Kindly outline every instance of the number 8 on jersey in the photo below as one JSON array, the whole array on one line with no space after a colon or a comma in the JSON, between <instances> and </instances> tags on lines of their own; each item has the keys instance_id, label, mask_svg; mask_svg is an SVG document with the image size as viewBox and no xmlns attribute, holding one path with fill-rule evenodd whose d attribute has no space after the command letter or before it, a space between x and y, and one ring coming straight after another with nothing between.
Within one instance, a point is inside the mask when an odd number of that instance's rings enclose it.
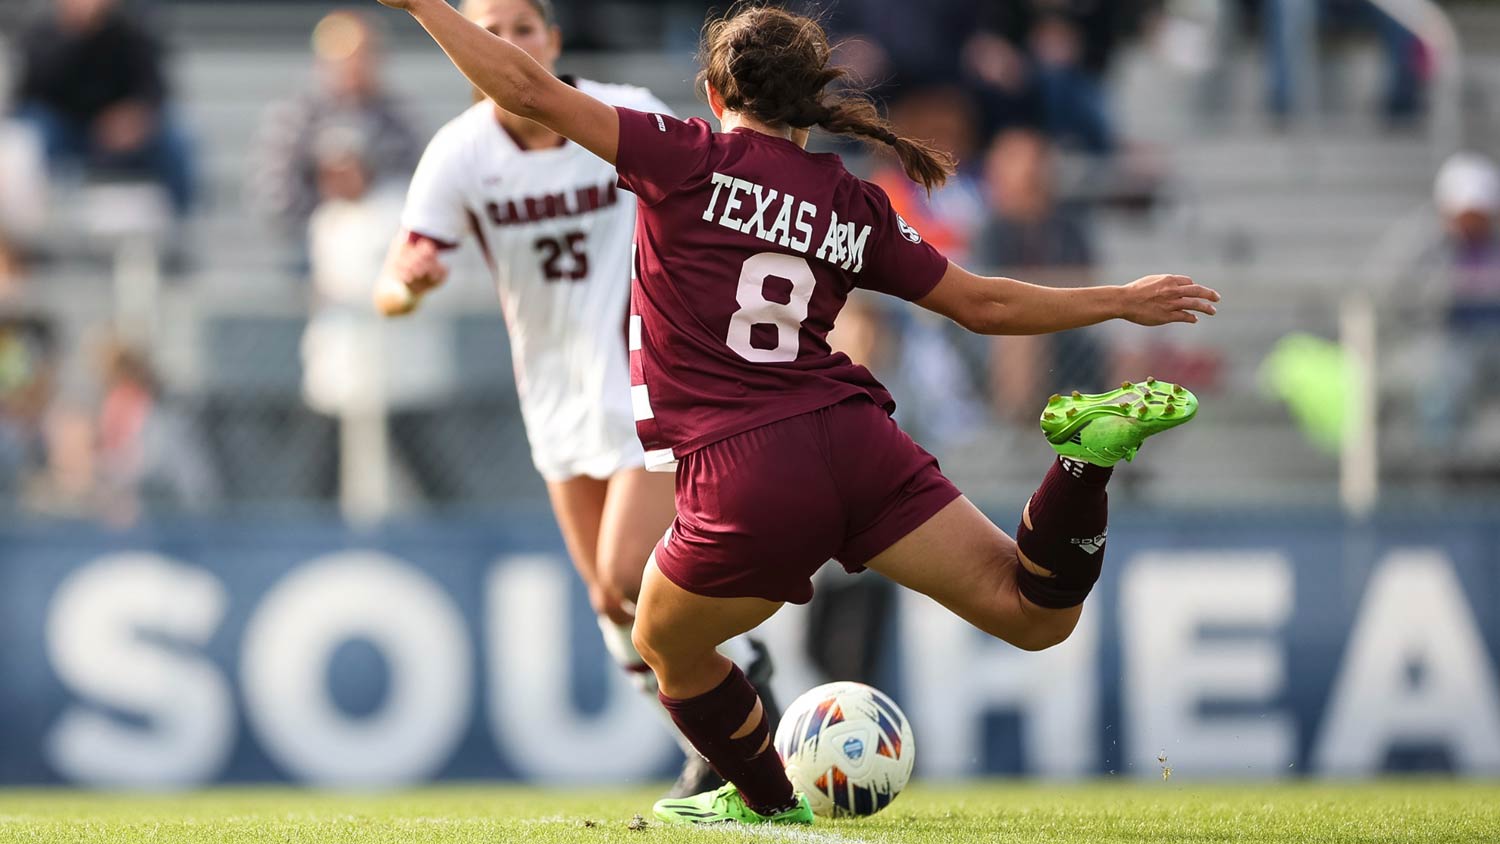
<instances>
[{"instance_id":1,"label":"number 8 on jersey","mask_svg":"<svg viewBox=\"0 0 1500 844\"><path fill-rule=\"evenodd\" d=\"M743 263L738 281L737 298L739 309L732 315L726 342L729 347L747 361L758 363L784 363L796 360L800 351L801 324L808 318L810 302L816 281L812 268L804 258L783 253L763 252L752 256ZM773 325L776 331L776 342L772 348L760 348L754 342L756 325Z\"/></svg>"}]
</instances>

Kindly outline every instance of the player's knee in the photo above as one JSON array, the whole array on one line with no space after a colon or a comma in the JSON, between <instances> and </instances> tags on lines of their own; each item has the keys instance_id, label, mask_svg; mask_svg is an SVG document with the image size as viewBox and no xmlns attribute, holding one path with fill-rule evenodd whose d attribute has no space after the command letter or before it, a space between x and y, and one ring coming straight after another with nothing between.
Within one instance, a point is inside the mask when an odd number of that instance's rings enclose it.
<instances>
[{"instance_id":1,"label":"player's knee","mask_svg":"<svg viewBox=\"0 0 1500 844\"><path fill-rule=\"evenodd\" d=\"M1045 650L1060 644L1068 639L1077 625L1080 616L1076 611L1056 610L1048 610L1038 613L1023 613L1022 619L1007 630L1000 637L1017 648L1032 652Z\"/></svg>"},{"instance_id":2,"label":"player's knee","mask_svg":"<svg viewBox=\"0 0 1500 844\"><path fill-rule=\"evenodd\" d=\"M644 559L629 559L617 554L605 553L600 556L598 563L598 574L604 584L617 594L634 603L638 601L642 583L642 573L644 569Z\"/></svg>"},{"instance_id":3,"label":"player's knee","mask_svg":"<svg viewBox=\"0 0 1500 844\"><path fill-rule=\"evenodd\" d=\"M1004 637L1010 644L1024 651L1036 652L1048 649L1062 643L1068 639L1072 631L1072 626L1062 627L1054 625L1037 627L1013 633Z\"/></svg>"},{"instance_id":4,"label":"player's knee","mask_svg":"<svg viewBox=\"0 0 1500 844\"><path fill-rule=\"evenodd\" d=\"M691 654L680 636L671 636L661 625L651 623L650 619L638 616L632 631L632 642L645 663L658 673L681 665Z\"/></svg>"},{"instance_id":5,"label":"player's knee","mask_svg":"<svg viewBox=\"0 0 1500 844\"><path fill-rule=\"evenodd\" d=\"M633 645L643 661L655 671L659 669L662 658L655 646L657 642L657 637L653 635L651 626L638 617L632 629L631 637Z\"/></svg>"}]
</instances>

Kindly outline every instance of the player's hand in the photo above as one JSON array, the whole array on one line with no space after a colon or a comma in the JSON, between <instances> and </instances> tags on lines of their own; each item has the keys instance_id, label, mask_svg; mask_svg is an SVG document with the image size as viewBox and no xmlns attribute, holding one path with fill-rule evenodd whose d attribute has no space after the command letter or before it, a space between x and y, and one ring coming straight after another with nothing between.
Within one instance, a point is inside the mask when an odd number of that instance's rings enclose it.
<instances>
[{"instance_id":1,"label":"player's hand","mask_svg":"<svg viewBox=\"0 0 1500 844\"><path fill-rule=\"evenodd\" d=\"M419 303L421 296L415 293L405 284L394 278L387 277L381 279L376 286L373 297L376 310L385 317L405 316L415 310Z\"/></svg>"},{"instance_id":2,"label":"player's hand","mask_svg":"<svg viewBox=\"0 0 1500 844\"><path fill-rule=\"evenodd\" d=\"M419 238L405 245L398 252L391 266L395 277L409 288L414 295L420 296L444 283L449 272L440 259L440 252L435 242L426 238Z\"/></svg>"},{"instance_id":3,"label":"player's hand","mask_svg":"<svg viewBox=\"0 0 1500 844\"><path fill-rule=\"evenodd\" d=\"M1138 325L1157 326L1172 323L1197 323L1199 314L1213 315L1217 312L1214 303L1220 300L1219 294L1213 289L1197 284L1188 276L1165 274L1144 277L1124 287L1125 301L1121 317Z\"/></svg>"},{"instance_id":4,"label":"player's hand","mask_svg":"<svg viewBox=\"0 0 1500 844\"><path fill-rule=\"evenodd\" d=\"M633 623L634 617L633 613L627 608L625 599L619 594L603 584L591 583L588 588L591 605L597 615L604 616L615 624L626 625Z\"/></svg>"}]
</instances>

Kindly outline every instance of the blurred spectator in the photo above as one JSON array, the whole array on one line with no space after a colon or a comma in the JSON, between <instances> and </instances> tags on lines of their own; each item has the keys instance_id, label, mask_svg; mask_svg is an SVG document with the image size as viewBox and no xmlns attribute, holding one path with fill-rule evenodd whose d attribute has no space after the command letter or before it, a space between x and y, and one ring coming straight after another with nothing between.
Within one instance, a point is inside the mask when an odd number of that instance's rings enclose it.
<instances>
[{"instance_id":1,"label":"blurred spectator","mask_svg":"<svg viewBox=\"0 0 1500 844\"><path fill-rule=\"evenodd\" d=\"M882 85L893 82L905 85L938 85L955 83L959 74L959 60L954 47L972 33L980 18L982 4L961 0L929 0L923 3L893 3L888 0L843 0L833 4L812 0L800 4L801 11L819 17L832 34L840 52L839 62L853 69L863 84Z\"/></svg>"},{"instance_id":2,"label":"blurred spectator","mask_svg":"<svg viewBox=\"0 0 1500 844\"><path fill-rule=\"evenodd\" d=\"M992 144L986 162L986 176L992 212L975 241L974 263L1001 274L1048 286L1083 286L1092 282L1094 251L1084 217L1057 199L1054 183L1055 165L1051 144L1039 131L1018 129L1000 133ZM1059 385L1086 390L1102 381L1101 350L1093 332L1081 329L1040 337L998 337L993 340L991 366L991 394L997 413L1019 421L1031 421L1038 402Z\"/></svg>"},{"instance_id":3,"label":"blurred spectator","mask_svg":"<svg viewBox=\"0 0 1500 844\"><path fill-rule=\"evenodd\" d=\"M50 328L43 321L23 318L0 320L0 499L12 503L21 498L35 476L46 464L44 418L53 393L55 370L55 346Z\"/></svg>"},{"instance_id":4,"label":"blurred spectator","mask_svg":"<svg viewBox=\"0 0 1500 844\"><path fill-rule=\"evenodd\" d=\"M851 292L834 328L829 332L827 339L832 348L845 353L855 363L866 367L879 376L888 370L895 358L898 337L889 321L878 297L857 290Z\"/></svg>"},{"instance_id":5,"label":"blurred spectator","mask_svg":"<svg viewBox=\"0 0 1500 844\"><path fill-rule=\"evenodd\" d=\"M949 336L949 322L924 311L900 307L878 295L855 290L849 297L828 340L831 346L868 368L900 398L897 415L902 425L927 448L938 451L968 443L987 422L987 415L972 382L971 369Z\"/></svg>"},{"instance_id":6,"label":"blurred spectator","mask_svg":"<svg viewBox=\"0 0 1500 844\"><path fill-rule=\"evenodd\" d=\"M378 72L382 59L378 35L363 13L342 9L325 16L314 29L311 42L317 65L317 85L296 98L273 105L262 119L248 187L258 209L301 248L309 220L319 200L319 177L315 144L331 130L343 129L367 140L364 158L370 180L377 184L389 179L405 180L413 170L422 147L414 129L381 82Z\"/></svg>"},{"instance_id":7,"label":"blurred spectator","mask_svg":"<svg viewBox=\"0 0 1500 844\"><path fill-rule=\"evenodd\" d=\"M974 396L967 366L947 330L947 323L928 314L889 312L874 303L853 296L840 318L841 331L847 322L872 326L865 330L844 329L842 342L852 342L863 334L877 369L887 371L907 396L900 419L932 448L941 449L969 439L984 419L983 407ZM953 86L907 92L889 111L899 134L923 139L959 160L959 172L930 194L908 178L892 158L881 155L870 180L886 190L896 211L922 234L924 239L958 262L967 261L974 230L985 214L984 198L973 159L977 132L975 110L965 93Z\"/></svg>"},{"instance_id":8,"label":"blurred spectator","mask_svg":"<svg viewBox=\"0 0 1500 844\"><path fill-rule=\"evenodd\" d=\"M962 52L965 76L978 82L976 89L992 122L988 129L1036 121L1058 142L1094 154L1111 154L1118 144L1105 80L1118 40L1130 28L1139 4L1122 0L1014 0L974 5L984 9L976 29L964 34Z\"/></svg>"},{"instance_id":9,"label":"blurred spectator","mask_svg":"<svg viewBox=\"0 0 1500 844\"><path fill-rule=\"evenodd\" d=\"M1435 204L1445 224L1446 239L1441 248L1450 276L1449 323L1455 330L1500 326L1500 240L1496 228L1500 211L1500 172L1490 158L1474 154L1457 154L1446 161L1437 176L1434 191Z\"/></svg>"},{"instance_id":10,"label":"blurred spectator","mask_svg":"<svg viewBox=\"0 0 1500 844\"><path fill-rule=\"evenodd\" d=\"M1312 95L1308 89L1316 81L1313 73L1320 32L1362 27L1374 29L1380 41L1387 63L1387 78L1382 103L1383 114L1392 122L1405 122L1417 118L1422 110L1424 50L1422 41L1369 0L1261 0L1262 29L1269 59L1267 63L1268 104L1273 115L1283 119L1308 111Z\"/></svg>"},{"instance_id":11,"label":"blurred spectator","mask_svg":"<svg viewBox=\"0 0 1500 844\"><path fill-rule=\"evenodd\" d=\"M889 110L889 115L899 134L924 140L958 160L960 169L946 184L930 193L907 177L895 159L888 156L881 157L870 179L886 191L896 211L921 232L924 239L960 264L968 258L971 237L983 216L985 203L976 163L972 160L979 140L975 106L960 89L953 87L911 90L902 96Z\"/></svg>"},{"instance_id":12,"label":"blurred spectator","mask_svg":"<svg viewBox=\"0 0 1500 844\"><path fill-rule=\"evenodd\" d=\"M0 300L4 298L13 292L21 277L21 267L19 258L14 248L6 241L4 231L0 231Z\"/></svg>"},{"instance_id":13,"label":"blurred spectator","mask_svg":"<svg viewBox=\"0 0 1500 844\"><path fill-rule=\"evenodd\" d=\"M78 169L91 176L149 177L164 186L178 215L186 213L195 191L191 151L186 136L170 112L161 45L135 16L117 8L115 0L56 0L52 13L31 24L19 37L20 66L14 100L18 117L35 127L42 137L53 170Z\"/></svg>"},{"instance_id":14,"label":"blurred spectator","mask_svg":"<svg viewBox=\"0 0 1500 844\"><path fill-rule=\"evenodd\" d=\"M1415 377L1415 400L1427 447L1448 452L1466 443L1487 452L1492 464L1500 454L1500 437L1494 424L1475 423L1490 395L1477 386L1500 374L1500 170L1490 158L1472 153L1458 153L1441 166L1434 185L1435 217L1425 217L1417 228L1391 240L1399 245L1378 263L1397 268L1388 293L1404 305L1401 329L1427 334L1416 339L1423 363ZM1487 436L1484 444L1473 442L1472 437Z\"/></svg>"},{"instance_id":15,"label":"blurred spectator","mask_svg":"<svg viewBox=\"0 0 1500 844\"><path fill-rule=\"evenodd\" d=\"M343 127L327 128L313 147L320 201L308 224L314 303L302 345L305 400L313 409L357 425L378 414L376 424L389 426L390 440L427 500L450 501L460 495L456 475L439 463L442 452L428 437L456 389L451 337L446 320L432 313L386 321L374 311L371 294L382 273L392 233L398 231L405 193L397 183L375 183L364 137ZM340 491L341 461L387 457L342 454L340 444L332 443L320 451L330 458L320 472L320 492L331 499Z\"/></svg>"},{"instance_id":16,"label":"blurred spectator","mask_svg":"<svg viewBox=\"0 0 1500 844\"><path fill-rule=\"evenodd\" d=\"M0 300L15 291L23 271L23 245L34 241L43 230L48 202L46 180L46 159L40 138L28 125L20 121L0 121Z\"/></svg>"},{"instance_id":17,"label":"blurred spectator","mask_svg":"<svg viewBox=\"0 0 1500 844\"><path fill-rule=\"evenodd\" d=\"M190 418L170 400L143 354L118 342L108 342L99 358L104 390L96 422L94 493L103 516L112 523L129 524L154 511L197 512L210 509L221 501L222 489L218 472L203 441Z\"/></svg>"}]
</instances>

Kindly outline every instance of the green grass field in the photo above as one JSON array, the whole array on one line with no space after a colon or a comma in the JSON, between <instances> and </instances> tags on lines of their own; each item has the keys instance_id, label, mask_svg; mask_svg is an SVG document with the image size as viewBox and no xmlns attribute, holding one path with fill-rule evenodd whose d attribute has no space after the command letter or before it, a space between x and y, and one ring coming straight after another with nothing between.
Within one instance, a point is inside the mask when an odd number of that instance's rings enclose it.
<instances>
[{"instance_id":1,"label":"green grass field","mask_svg":"<svg viewBox=\"0 0 1500 844\"><path fill-rule=\"evenodd\" d=\"M914 787L883 814L869 820L826 822L807 829L688 829L631 825L635 813L648 814L655 791L545 791L492 786L447 787L388 794L345 795L274 789L221 790L183 795L111 795L64 791L0 791L0 841L181 842L568 842L794 841L852 844L859 842L1074 842L1101 844L1112 842L1346 842L1500 842L1500 784L1388 781L1372 785L1303 784L1198 786L1173 782L1070 785L991 783L952 788Z\"/></svg>"}]
</instances>

